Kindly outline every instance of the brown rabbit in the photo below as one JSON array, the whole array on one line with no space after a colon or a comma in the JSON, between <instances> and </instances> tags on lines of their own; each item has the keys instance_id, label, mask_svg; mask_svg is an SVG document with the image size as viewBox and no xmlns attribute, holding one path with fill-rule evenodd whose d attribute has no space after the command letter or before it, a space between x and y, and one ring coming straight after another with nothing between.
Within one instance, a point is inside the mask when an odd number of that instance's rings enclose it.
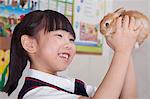
<instances>
[{"instance_id":1,"label":"brown rabbit","mask_svg":"<svg viewBox=\"0 0 150 99\"><path fill-rule=\"evenodd\" d=\"M136 24L142 23L144 27L144 28L140 34L139 35L137 39L138 46L139 44L140 46L143 42L148 36L150 32L150 20L143 14L137 11L129 10L127 11L122 8L120 8L115 11L116 12L110 13L105 16L104 17L101 21L100 24L100 31L103 35L107 36L111 35L109 36L113 35L114 31L115 33L115 28L116 20L118 17L127 15L129 16L133 16L136 20Z\"/></svg>"}]
</instances>

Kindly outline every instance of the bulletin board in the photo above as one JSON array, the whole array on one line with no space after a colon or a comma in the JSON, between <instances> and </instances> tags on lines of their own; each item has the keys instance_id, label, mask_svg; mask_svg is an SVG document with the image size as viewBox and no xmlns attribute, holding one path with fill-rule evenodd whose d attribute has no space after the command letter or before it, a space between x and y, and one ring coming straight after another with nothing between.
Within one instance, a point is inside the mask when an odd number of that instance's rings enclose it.
<instances>
[{"instance_id":1,"label":"bulletin board","mask_svg":"<svg viewBox=\"0 0 150 99\"><path fill-rule=\"evenodd\" d=\"M100 55L102 54L103 46L103 36L100 34L99 25L100 20L104 15L106 7L106 0L74 0L73 21L73 25L75 32L77 36L76 43L77 47L77 51L78 53L95 54Z\"/></svg>"}]
</instances>

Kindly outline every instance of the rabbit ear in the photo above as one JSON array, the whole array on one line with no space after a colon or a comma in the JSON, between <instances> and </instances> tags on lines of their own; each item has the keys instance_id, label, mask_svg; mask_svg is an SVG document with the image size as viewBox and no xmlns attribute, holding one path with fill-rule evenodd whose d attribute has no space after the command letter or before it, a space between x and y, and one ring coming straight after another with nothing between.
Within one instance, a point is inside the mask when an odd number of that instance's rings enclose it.
<instances>
[{"instance_id":1,"label":"rabbit ear","mask_svg":"<svg viewBox=\"0 0 150 99\"><path fill-rule=\"evenodd\" d=\"M115 12L114 10L115 17L119 17L124 11L125 13L125 9L124 8L121 8L117 9Z\"/></svg>"}]
</instances>

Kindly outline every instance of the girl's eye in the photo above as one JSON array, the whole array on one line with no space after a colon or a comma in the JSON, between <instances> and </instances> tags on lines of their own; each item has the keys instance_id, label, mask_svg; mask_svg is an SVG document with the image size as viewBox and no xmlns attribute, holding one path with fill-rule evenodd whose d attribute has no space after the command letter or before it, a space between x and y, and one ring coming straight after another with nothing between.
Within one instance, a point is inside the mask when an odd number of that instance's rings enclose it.
<instances>
[{"instance_id":1,"label":"girl's eye","mask_svg":"<svg viewBox=\"0 0 150 99\"><path fill-rule=\"evenodd\" d=\"M76 40L72 38L68 40L72 41L70 42L74 42Z\"/></svg>"},{"instance_id":2,"label":"girl's eye","mask_svg":"<svg viewBox=\"0 0 150 99\"><path fill-rule=\"evenodd\" d=\"M61 38L64 37L60 34L55 35Z\"/></svg>"}]
</instances>

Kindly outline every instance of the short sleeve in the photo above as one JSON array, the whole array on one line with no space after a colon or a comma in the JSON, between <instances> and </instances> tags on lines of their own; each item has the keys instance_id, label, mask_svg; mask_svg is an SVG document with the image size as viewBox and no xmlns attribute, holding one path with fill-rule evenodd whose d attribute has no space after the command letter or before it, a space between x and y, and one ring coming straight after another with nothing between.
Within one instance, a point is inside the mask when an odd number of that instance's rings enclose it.
<instances>
[{"instance_id":1,"label":"short sleeve","mask_svg":"<svg viewBox=\"0 0 150 99\"><path fill-rule=\"evenodd\" d=\"M81 96L78 95L72 94L66 92L60 91L56 89L51 88L46 86L42 87L39 87L32 90L31 90L24 95L23 99L77 99Z\"/></svg>"},{"instance_id":2,"label":"short sleeve","mask_svg":"<svg viewBox=\"0 0 150 99\"><path fill-rule=\"evenodd\" d=\"M95 94L97 87L94 87L90 85L85 85L86 90L87 94L91 97L93 97L94 93Z\"/></svg>"}]
</instances>

